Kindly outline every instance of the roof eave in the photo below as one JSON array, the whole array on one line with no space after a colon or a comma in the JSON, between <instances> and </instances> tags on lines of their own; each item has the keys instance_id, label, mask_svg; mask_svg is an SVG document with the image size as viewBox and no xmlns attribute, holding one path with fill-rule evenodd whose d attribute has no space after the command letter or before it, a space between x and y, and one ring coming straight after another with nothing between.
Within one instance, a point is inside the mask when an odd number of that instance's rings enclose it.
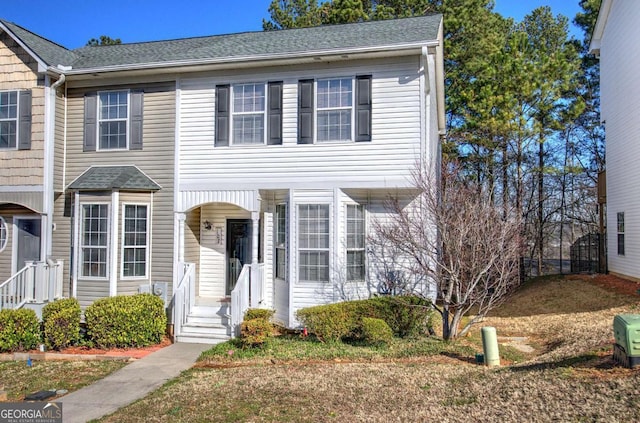
<instances>
[{"instance_id":1,"label":"roof eave","mask_svg":"<svg viewBox=\"0 0 640 423\"><path fill-rule=\"evenodd\" d=\"M262 65L269 64L279 64L283 62L297 61L320 61L335 58L347 59L356 56L363 56L388 52L404 54L419 54L423 46L435 46L439 45L439 40L432 40L406 44L379 46L309 51L295 54L287 53L258 55L191 60L120 65L77 69L73 69L63 72L68 76L129 71L152 70L193 67L212 67L232 64L237 67L244 65L249 67L258 63Z\"/></svg>"},{"instance_id":2,"label":"roof eave","mask_svg":"<svg viewBox=\"0 0 640 423\"><path fill-rule=\"evenodd\" d=\"M38 73L44 73L49 69L49 65L32 50L27 44L5 25L0 20L0 28L8 34L15 41L38 63Z\"/></svg>"},{"instance_id":3,"label":"roof eave","mask_svg":"<svg viewBox=\"0 0 640 423\"><path fill-rule=\"evenodd\" d=\"M613 1L614 0L603 0L601 4L596 22L591 38L590 42L589 51L592 54L599 55L600 51L602 38L607 22Z\"/></svg>"}]
</instances>

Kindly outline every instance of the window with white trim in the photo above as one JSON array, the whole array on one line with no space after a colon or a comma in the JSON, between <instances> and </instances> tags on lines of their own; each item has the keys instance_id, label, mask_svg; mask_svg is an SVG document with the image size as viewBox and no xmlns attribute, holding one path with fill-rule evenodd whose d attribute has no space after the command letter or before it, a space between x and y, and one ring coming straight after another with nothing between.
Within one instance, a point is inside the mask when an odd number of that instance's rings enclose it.
<instances>
[{"instance_id":1,"label":"window with white trim","mask_svg":"<svg viewBox=\"0 0 640 423\"><path fill-rule=\"evenodd\" d=\"M346 209L346 259L347 281L363 281L365 277L365 211L363 205L353 204L347 204Z\"/></svg>"},{"instance_id":2,"label":"window with white trim","mask_svg":"<svg viewBox=\"0 0 640 423\"><path fill-rule=\"evenodd\" d=\"M276 204L275 223L275 247L276 251L275 258L275 277L284 280L286 277L286 204Z\"/></svg>"},{"instance_id":3,"label":"window with white trim","mask_svg":"<svg viewBox=\"0 0 640 423\"><path fill-rule=\"evenodd\" d=\"M2 252L5 248L8 242L8 228L6 222L3 217L0 216L0 252Z\"/></svg>"},{"instance_id":4,"label":"window with white trim","mask_svg":"<svg viewBox=\"0 0 640 423\"><path fill-rule=\"evenodd\" d=\"M237 145L252 145L265 143L265 124L266 84L262 83L249 83L233 85L233 97L232 124L233 131L232 144Z\"/></svg>"},{"instance_id":5,"label":"window with white trim","mask_svg":"<svg viewBox=\"0 0 640 423\"><path fill-rule=\"evenodd\" d=\"M324 282L329 281L330 232L329 204L306 204L298 206L298 253L299 281L307 281Z\"/></svg>"},{"instance_id":6,"label":"window with white trim","mask_svg":"<svg viewBox=\"0 0 640 423\"><path fill-rule=\"evenodd\" d=\"M123 225L122 242L123 246L122 255L122 278L146 277L147 273L148 252L149 248L148 239L149 241L148 231L149 227L148 222L148 213L149 209L147 205L129 204L125 204L123 214Z\"/></svg>"},{"instance_id":7,"label":"window with white trim","mask_svg":"<svg viewBox=\"0 0 640 423\"><path fill-rule=\"evenodd\" d=\"M129 91L110 91L99 93L98 122L98 144L100 150L127 149L128 145L129 96Z\"/></svg>"},{"instance_id":8,"label":"window with white trim","mask_svg":"<svg viewBox=\"0 0 640 423\"><path fill-rule=\"evenodd\" d=\"M348 141L352 139L353 88L353 80L350 78L341 78L339 79L325 79L317 81L317 141Z\"/></svg>"},{"instance_id":9,"label":"window with white trim","mask_svg":"<svg viewBox=\"0 0 640 423\"><path fill-rule=\"evenodd\" d=\"M618 212L617 215L617 255L625 255L625 212Z\"/></svg>"},{"instance_id":10,"label":"window with white trim","mask_svg":"<svg viewBox=\"0 0 640 423\"><path fill-rule=\"evenodd\" d=\"M84 277L107 278L107 262L109 239L108 227L109 213L109 208L108 204L82 204L82 215L80 273Z\"/></svg>"},{"instance_id":11,"label":"window with white trim","mask_svg":"<svg viewBox=\"0 0 640 423\"><path fill-rule=\"evenodd\" d=\"M17 148L18 109L18 91L8 91L6 92L0 92L0 149L13 149Z\"/></svg>"}]
</instances>

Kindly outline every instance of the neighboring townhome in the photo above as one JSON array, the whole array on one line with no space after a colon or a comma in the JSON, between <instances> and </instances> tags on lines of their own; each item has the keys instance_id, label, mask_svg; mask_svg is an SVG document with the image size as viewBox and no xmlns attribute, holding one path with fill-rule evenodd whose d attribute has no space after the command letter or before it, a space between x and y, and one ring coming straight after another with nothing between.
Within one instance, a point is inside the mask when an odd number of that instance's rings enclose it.
<instances>
[{"instance_id":1,"label":"neighboring townhome","mask_svg":"<svg viewBox=\"0 0 640 423\"><path fill-rule=\"evenodd\" d=\"M8 22L0 20L0 308L14 308L36 300L40 303L62 294L62 263L55 263L49 260L52 256L52 242L54 190L54 145L53 132L55 116L56 87L62 72L56 65L73 59L73 53L53 43ZM52 290L48 290L50 281Z\"/></svg>"},{"instance_id":2,"label":"neighboring townhome","mask_svg":"<svg viewBox=\"0 0 640 423\"><path fill-rule=\"evenodd\" d=\"M52 258L71 261L65 268L65 294L77 297L84 307L101 297L150 291L166 297L178 341L215 342L233 335L247 307L273 308L277 320L288 327L298 327L295 312L303 307L363 297L382 291L389 278L402 276L372 260L367 242L374 220L387 218L386 200L395 195L410 207L417 194L410 177L417 165L438 171L441 138L444 134L444 105L442 15L268 32L255 32L144 43L87 47L74 50L62 69L53 133L58 173L54 172L55 206Z\"/></svg>"},{"instance_id":3,"label":"neighboring townhome","mask_svg":"<svg viewBox=\"0 0 640 423\"><path fill-rule=\"evenodd\" d=\"M640 152L640 121L637 116L640 105L640 85L637 80L637 76L640 71L640 48L637 42L640 38L640 28L637 23L640 19L640 2L632 0L603 0L591 42L591 52L599 56L601 80L601 118L606 130L606 159L607 261L608 269L612 274L640 281L640 195L638 195L640 184L640 167L637 162Z\"/></svg>"}]
</instances>

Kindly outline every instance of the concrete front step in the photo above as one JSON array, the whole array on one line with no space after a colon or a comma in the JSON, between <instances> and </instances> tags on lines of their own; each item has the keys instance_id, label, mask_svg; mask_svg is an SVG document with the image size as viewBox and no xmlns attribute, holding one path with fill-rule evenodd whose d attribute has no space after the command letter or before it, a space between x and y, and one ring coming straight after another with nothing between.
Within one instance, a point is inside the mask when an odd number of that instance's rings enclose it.
<instances>
[{"instance_id":1,"label":"concrete front step","mask_svg":"<svg viewBox=\"0 0 640 423\"><path fill-rule=\"evenodd\" d=\"M175 342L184 343L191 343L202 344L215 345L224 342L228 340L228 338L222 338L206 337L186 335L180 335L175 338Z\"/></svg>"}]
</instances>

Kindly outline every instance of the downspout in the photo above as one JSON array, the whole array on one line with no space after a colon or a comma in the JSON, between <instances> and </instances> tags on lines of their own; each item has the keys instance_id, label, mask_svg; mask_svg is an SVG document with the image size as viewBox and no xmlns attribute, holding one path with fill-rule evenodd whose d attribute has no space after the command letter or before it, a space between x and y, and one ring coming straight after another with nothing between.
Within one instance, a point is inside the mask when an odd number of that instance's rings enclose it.
<instances>
[{"instance_id":1,"label":"downspout","mask_svg":"<svg viewBox=\"0 0 640 423\"><path fill-rule=\"evenodd\" d=\"M446 141L446 130L445 107L445 93L444 74L444 70L443 25L441 22L438 37L440 41L439 44L436 48L436 91L437 99L436 97L438 112L438 131L442 142Z\"/></svg>"}]
</instances>

